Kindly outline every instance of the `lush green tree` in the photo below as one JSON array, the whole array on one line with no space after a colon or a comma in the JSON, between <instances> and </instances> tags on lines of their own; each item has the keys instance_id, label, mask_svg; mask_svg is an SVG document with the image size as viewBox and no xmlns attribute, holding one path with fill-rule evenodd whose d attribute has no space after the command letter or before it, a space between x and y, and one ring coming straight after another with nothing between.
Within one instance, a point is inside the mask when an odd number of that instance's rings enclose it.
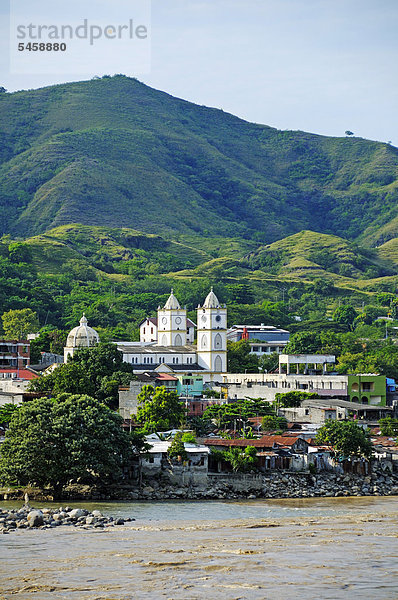
<instances>
[{"instance_id":1,"label":"lush green tree","mask_svg":"<svg viewBox=\"0 0 398 600\"><path fill-rule=\"evenodd\" d=\"M107 407L94 399L83 395L70 395L64 394L53 399L43 398L25 403L13 416L2 447L0 463L0 476L2 481L8 484L50 486L53 490L55 497L59 497L68 482L80 480L102 484L120 481L123 475L123 467L128 464L132 454L133 443L140 447L143 443L141 437L133 437L121 428L122 418Z\"/></svg>"},{"instance_id":2,"label":"lush green tree","mask_svg":"<svg viewBox=\"0 0 398 600\"><path fill-rule=\"evenodd\" d=\"M262 418L262 430L265 431L282 430L282 431L287 429L287 421L285 417L279 417L275 415L267 415Z\"/></svg>"},{"instance_id":3,"label":"lush green tree","mask_svg":"<svg viewBox=\"0 0 398 600\"><path fill-rule=\"evenodd\" d=\"M271 373L275 372L278 368L279 364L279 357L278 353L274 352L268 355L264 354L259 358L259 366L260 370L267 373Z\"/></svg>"},{"instance_id":4,"label":"lush green tree","mask_svg":"<svg viewBox=\"0 0 398 600\"><path fill-rule=\"evenodd\" d=\"M380 432L382 436L397 437L398 435L398 418L386 417L379 420Z\"/></svg>"},{"instance_id":5,"label":"lush green tree","mask_svg":"<svg viewBox=\"0 0 398 600\"><path fill-rule=\"evenodd\" d=\"M333 320L338 323L343 324L351 328L358 314L354 307L350 305L342 305L337 307L333 314Z\"/></svg>"},{"instance_id":6,"label":"lush green tree","mask_svg":"<svg viewBox=\"0 0 398 600\"><path fill-rule=\"evenodd\" d=\"M311 392L305 392L294 390L289 392L283 393L277 393L275 396L275 400L278 407L289 408L300 407L303 400L308 399L314 398L318 398L318 394Z\"/></svg>"},{"instance_id":7,"label":"lush green tree","mask_svg":"<svg viewBox=\"0 0 398 600\"><path fill-rule=\"evenodd\" d=\"M255 447L251 446L247 446L246 448L242 448L232 447L223 452L223 459L230 463L234 472L246 472L252 470L254 467L257 459L256 456L257 452Z\"/></svg>"},{"instance_id":8,"label":"lush green tree","mask_svg":"<svg viewBox=\"0 0 398 600\"><path fill-rule=\"evenodd\" d=\"M188 456L187 452L185 449L183 436L183 432L179 431L175 435L167 451L168 457L172 459L176 459L180 457L182 461L187 460Z\"/></svg>"},{"instance_id":9,"label":"lush green tree","mask_svg":"<svg viewBox=\"0 0 398 600\"><path fill-rule=\"evenodd\" d=\"M143 429L146 433L169 430L180 426L186 415L185 407L180 401L176 392L167 390L165 386L156 387L145 385L138 397L139 407L137 413L137 421L142 425Z\"/></svg>"},{"instance_id":10,"label":"lush green tree","mask_svg":"<svg viewBox=\"0 0 398 600\"><path fill-rule=\"evenodd\" d=\"M39 324L36 312L29 308L22 309L12 309L2 314L3 329L6 338L11 339L17 339L19 340L26 339L27 334L36 332L39 328Z\"/></svg>"},{"instance_id":11,"label":"lush green tree","mask_svg":"<svg viewBox=\"0 0 398 600\"><path fill-rule=\"evenodd\" d=\"M135 378L132 365L123 362L123 355L117 348L115 344L100 344L96 347L79 349L67 363L59 366L51 374L38 378L31 383L29 389L35 391L51 392L53 394L65 393L78 394L86 394L92 396L113 408L118 408L118 389L119 385L126 386Z\"/></svg>"},{"instance_id":12,"label":"lush green tree","mask_svg":"<svg viewBox=\"0 0 398 600\"><path fill-rule=\"evenodd\" d=\"M353 421L341 421L329 420L320 428L316 437L316 442L322 444L327 444L332 446L337 456L342 458L355 457L361 457L370 458L372 454L372 445L368 433L361 427Z\"/></svg>"},{"instance_id":13,"label":"lush green tree","mask_svg":"<svg viewBox=\"0 0 398 600\"><path fill-rule=\"evenodd\" d=\"M0 407L0 425L6 428L9 424L13 415L19 410L19 406L11 403L7 403L1 406Z\"/></svg>"},{"instance_id":14,"label":"lush green tree","mask_svg":"<svg viewBox=\"0 0 398 600\"><path fill-rule=\"evenodd\" d=\"M245 426L250 417L262 416L275 413L268 402L260 398L257 399L240 399L228 404L212 405L205 410L203 416L206 419L213 419L219 428L240 429Z\"/></svg>"},{"instance_id":15,"label":"lush green tree","mask_svg":"<svg viewBox=\"0 0 398 600\"><path fill-rule=\"evenodd\" d=\"M196 439L195 435L191 432L187 431L182 434L182 441L185 443L191 443L195 444L196 443Z\"/></svg>"},{"instance_id":16,"label":"lush green tree","mask_svg":"<svg viewBox=\"0 0 398 600\"><path fill-rule=\"evenodd\" d=\"M302 331L292 335L285 349L285 354L305 354L316 353L320 351L321 345L320 334L312 331Z\"/></svg>"},{"instance_id":17,"label":"lush green tree","mask_svg":"<svg viewBox=\"0 0 398 600\"><path fill-rule=\"evenodd\" d=\"M228 371L232 373L243 373L245 372L254 373L258 372L259 362L257 355L250 353L250 345L248 341L244 340L239 340L241 341L227 343L228 357Z\"/></svg>"},{"instance_id":18,"label":"lush green tree","mask_svg":"<svg viewBox=\"0 0 398 600\"><path fill-rule=\"evenodd\" d=\"M197 416L188 417L187 422L189 428L193 429L198 437L202 437L207 435L213 431L216 427L210 418L208 418Z\"/></svg>"}]
</instances>

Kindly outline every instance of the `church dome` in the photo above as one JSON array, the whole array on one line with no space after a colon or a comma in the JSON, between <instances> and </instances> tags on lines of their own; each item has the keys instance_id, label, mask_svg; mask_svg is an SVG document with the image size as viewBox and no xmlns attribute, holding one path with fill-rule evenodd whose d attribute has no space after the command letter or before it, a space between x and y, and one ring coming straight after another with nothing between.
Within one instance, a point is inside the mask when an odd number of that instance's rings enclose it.
<instances>
[{"instance_id":1,"label":"church dome","mask_svg":"<svg viewBox=\"0 0 398 600\"><path fill-rule=\"evenodd\" d=\"M173 289L171 289L171 293L164 307L164 309L168 309L177 310L181 309L180 305L176 297L174 296Z\"/></svg>"},{"instance_id":2,"label":"church dome","mask_svg":"<svg viewBox=\"0 0 398 600\"><path fill-rule=\"evenodd\" d=\"M88 321L84 314L80 320L80 325L72 329L67 337L66 348L88 347L92 347L99 343L99 336L97 332L92 328L88 326Z\"/></svg>"},{"instance_id":3,"label":"church dome","mask_svg":"<svg viewBox=\"0 0 398 600\"><path fill-rule=\"evenodd\" d=\"M217 297L214 293L213 291L213 287L212 287L210 292L207 296L204 302L203 307L204 308L219 308L220 304Z\"/></svg>"}]
</instances>

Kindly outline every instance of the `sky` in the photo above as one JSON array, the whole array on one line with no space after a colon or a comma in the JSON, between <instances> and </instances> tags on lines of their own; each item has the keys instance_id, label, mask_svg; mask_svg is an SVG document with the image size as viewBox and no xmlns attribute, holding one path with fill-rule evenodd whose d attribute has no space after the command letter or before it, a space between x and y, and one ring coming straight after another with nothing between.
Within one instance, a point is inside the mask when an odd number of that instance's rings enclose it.
<instances>
[{"instance_id":1,"label":"sky","mask_svg":"<svg viewBox=\"0 0 398 600\"><path fill-rule=\"evenodd\" d=\"M398 144L398 120L396 116L398 105L398 0L95 0L70 0L66 3L46 0L0 0L1 19L0 56L1 85L11 91L85 79L98 75L118 73L134 76L151 86L196 103L223 109L247 120L284 129L301 130L340 137L347 129L362 137ZM144 4L151 5L151 16L147 16L150 51L143 70L131 54L138 45L99 42L91 51L90 59L70 67L57 62L57 57L47 55L47 62L56 65L51 73L41 72L33 65L20 74L10 63L10 54L15 53L16 45L9 31L9 14L47 16L53 20L80 22L86 17L92 22L124 23L128 17L135 17ZM29 62L32 57L25 52L24 59Z\"/></svg>"}]
</instances>

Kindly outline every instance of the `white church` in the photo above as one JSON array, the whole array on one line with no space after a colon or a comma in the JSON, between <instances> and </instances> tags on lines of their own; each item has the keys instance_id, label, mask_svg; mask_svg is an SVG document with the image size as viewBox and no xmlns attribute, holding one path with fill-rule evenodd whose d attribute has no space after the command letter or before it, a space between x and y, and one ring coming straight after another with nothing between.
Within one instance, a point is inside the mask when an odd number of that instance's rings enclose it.
<instances>
[{"instance_id":1,"label":"white church","mask_svg":"<svg viewBox=\"0 0 398 600\"><path fill-rule=\"evenodd\" d=\"M187 309L181 307L172 290L164 307L158 307L157 318L147 318L140 325L140 342L115 342L118 348L123 354L123 360L133 365L136 374L154 370L160 373L199 374L203 376L203 382L223 381L222 374L227 373L227 305L221 305L212 288L203 304L197 307L197 346L194 345L195 325L187 316ZM64 363L81 347L94 347L99 341L98 333L88 325L87 319L83 313L79 325L69 333L64 351Z\"/></svg>"},{"instance_id":2,"label":"white church","mask_svg":"<svg viewBox=\"0 0 398 600\"><path fill-rule=\"evenodd\" d=\"M227 370L227 309L225 305L221 305L212 288L202 305L197 306L197 346L193 345L195 334L195 325L187 316L187 309L181 307L172 290L170 295L164 307L158 307L157 318L147 318L140 325L140 342L118 342L118 348L123 354L124 361L133 364L137 374L147 371L188 373L195 374L202 374L204 382L223 380L222 376Z\"/></svg>"}]
</instances>

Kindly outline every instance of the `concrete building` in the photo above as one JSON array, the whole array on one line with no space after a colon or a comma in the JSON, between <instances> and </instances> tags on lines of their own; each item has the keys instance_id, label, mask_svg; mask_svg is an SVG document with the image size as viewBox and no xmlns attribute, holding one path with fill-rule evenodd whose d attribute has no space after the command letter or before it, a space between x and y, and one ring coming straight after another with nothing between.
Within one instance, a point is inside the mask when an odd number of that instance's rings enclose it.
<instances>
[{"instance_id":1,"label":"concrete building","mask_svg":"<svg viewBox=\"0 0 398 600\"><path fill-rule=\"evenodd\" d=\"M236 342L245 339L249 342L251 349L251 353L261 356L265 354L270 354L274 352L279 354L283 352L285 347L289 341L290 335L289 331L276 327L262 324L260 325L235 325L228 329L227 334L228 341Z\"/></svg>"},{"instance_id":2,"label":"concrete building","mask_svg":"<svg viewBox=\"0 0 398 600\"><path fill-rule=\"evenodd\" d=\"M357 374L353 375L348 375L348 394L351 401L363 404L386 406L387 390L387 384L385 376L377 374Z\"/></svg>"},{"instance_id":3,"label":"concrete building","mask_svg":"<svg viewBox=\"0 0 398 600\"><path fill-rule=\"evenodd\" d=\"M147 373L138 374L137 379L130 382L129 387L119 387L119 414L126 420L130 419L132 415L136 415L138 410L138 397L145 385L150 385L154 387L164 386L167 389L171 391L177 391L178 378L171 374L152 372L145 372Z\"/></svg>"},{"instance_id":4,"label":"concrete building","mask_svg":"<svg viewBox=\"0 0 398 600\"><path fill-rule=\"evenodd\" d=\"M0 340L0 371L7 369L23 369L30 365L30 342L26 340Z\"/></svg>"},{"instance_id":5,"label":"concrete building","mask_svg":"<svg viewBox=\"0 0 398 600\"><path fill-rule=\"evenodd\" d=\"M279 373L281 374L285 372L288 376L294 371L298 376L302 371L306 375L310 373L317 375L320 369L323 374L327 374L327 369L328 365L335 365L335 355L305 354L281 354L279 357Z\"/></svg>"}]
</instances>

